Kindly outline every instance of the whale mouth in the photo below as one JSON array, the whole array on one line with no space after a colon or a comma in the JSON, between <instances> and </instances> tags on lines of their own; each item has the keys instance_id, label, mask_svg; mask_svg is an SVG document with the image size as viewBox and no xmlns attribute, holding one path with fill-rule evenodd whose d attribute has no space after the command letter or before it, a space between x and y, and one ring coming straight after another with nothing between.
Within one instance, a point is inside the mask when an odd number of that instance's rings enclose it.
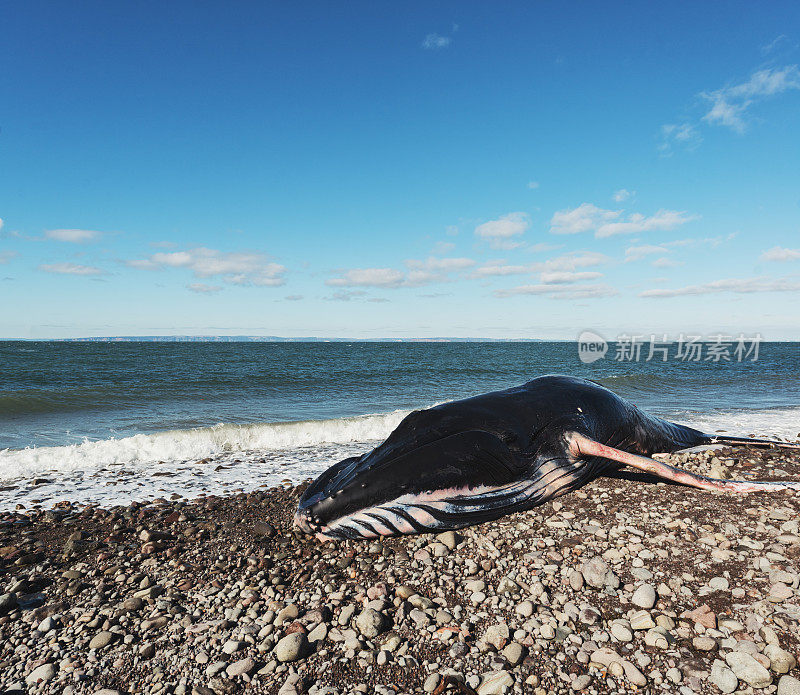
<instances>
[{"instance_id":1,"label":"whale mouth","mask_svg":"<svg viewBox=\"0 0 800 695\"><path fill-rule=\"evenodd\" d=\"M364 533L355 536L395 535L426 532L433 528L443 528L444 520L436 517L456 512L455 506L442 507L446 500L455 500L461 497L472 498L477 490L489 491L519 482L524 470L515 460L506 444L494 434L480 430L469 430L441 436L426 442L413 441L413 448L380 447L363 456L346 459L329 468L308 487L301 498L295 518L296 527L307 532L341 537L340 530L346 528L344 537L354 537L355 528L344 523L344 519L355 520ZM476 522L453 518L447 521L459 527ZM464 512L472 506L467 503Z\"/></svg>"},{"instance_id":2,"label":"whale mouth","mask_svg":"<svg viewBox=\"0 0 800 695\"><path fill-rule=\"evenodd\" d=\"M549 474L498 486L467 486L400 495L395 499L342 516L312 531L320 540L366 539L379 537L438 532L445 530L462 528L493 520L507 514L526 509L537 504L550 493L550 488L563 474L556 469L552 469Z\"/></svg>"}]
</instances>

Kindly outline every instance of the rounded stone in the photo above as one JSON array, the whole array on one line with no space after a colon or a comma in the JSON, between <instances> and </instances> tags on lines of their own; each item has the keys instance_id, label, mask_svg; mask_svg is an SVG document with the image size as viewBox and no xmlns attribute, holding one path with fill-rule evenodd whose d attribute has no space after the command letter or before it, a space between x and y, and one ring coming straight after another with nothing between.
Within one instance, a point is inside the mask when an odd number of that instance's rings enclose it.
<instances>
[{"instance_id":1,"label":"rounded stone","mask_svg":"<svg viewBox=\"0 0 800 695\"><path fill-rule=\"evenodd\" d=\"M597 556L584 563L581 569L581 573L586 583L595 588L602 588L605 583L606 575L609 571L609 567L607 563L602 557Z\"/></svg>"},{"instance_id":2,"label":"rounded stone","mask_svg":"<svg viewBox=\"0 0 800 695\"><path fill-rule=\"evenodd\" d=\"M226 673L231 678L245 674L248 674L255 669L255 662L251 657L247 657L232 663L226 668Z\"/></svg>"},{"instance_id":3,"label":"rounded stone","mask_svg":"<svg viewBox=\"0 0 800 695\"><path fill-rule=\"evenodd\" d=\"M13 610L17 605L17 598L16 594L10 592L0 595L0 615L4 615L9 612Z\"/></svg>"},{"instance_id":4,"label":"rounded stone","mask_svg":"<svg viewBox=\"0 0 800 695\"><path fill-rule=\"evenodd\" d=\"M296 632L282 638L275 646L274 651L275 657L281 662L292 662L303 658L308 651L309 645L306 635L301 632Z\"/></svg>"},{"instance_id":5,"label":"rounded stone","mask_svg":"<svg viewBox=\"0 0 800 695\"><path fill-rule=\"evenodd\" d=\"M667 670L666 675L667 679L672 683L677 684L681 682L682 678L682 674L680 670L674 667Z\"/></svg>"},{"instance_id":6,"label":"rounded stone","mask_svg":"<svg viewBox=\"0 0 800 695\"><path fill-rule=\"evenodd\" d=\"M385 624L385 620L383 614L372 608L367 608L358 615L355 622L360 634L367 638L371 639L377 636L384 630Z\"/></svg>"},{"instance_id":7,"label":"rounded stone","mask_svg":"<svg viewBox=\"0 0 800 695\"><path fill-rule=\"evenodd\" d=\"M644 609L650 609L655 605L657 597L655 589L651 584L643 584L637 588L633 594L632 599L633 604Z\"/></svg>"},{"instance_id":8,"label":"rounded stone","mask_svg":"<svg viewBox=\"0 0 800 695\"><path fill-rule=\"evenodd\" d=\"M101 631L92 638L89 644L89 649L101 649L107 646L114 638L114 634L108 631Z\"/></svg>"},{"instance_id":9,"label":"rounded stone","mask_svg":"<svg viewBox=\"0 0 800 695\"><path fill-rule=\"evenodd\" d=\"M37 627L37 630L42 633L45 634L57 628L58 624L56 620L51 616L49 616L42 620Z\"/></svg>"},{"instance_id":10,"label":"rounded stone","mask_svg":"<svg viewBox=\"0 0 800 695\"><path fill-rule=\"evenodd\" d=\"M777 695L800 695L800 680L791 676L785 675L779 679L777 690Z\"/></svg>"},{"instance_id":11,"label":"rounded stone","mask_svg":"<svg viewBox=\"0 0 800 695\"><path fill-rule=\"evenodd\" d=\"M630 629L621 623L613 623L610 629L611 635L620 642L629 642L633 640L633 635Z\"/></svg>"},{"instance_id":12,"label":"rounded stone","mask_svg":"<svg viewBox=\"0 0 800 695\"><path fill-rule=\"evenodd\" d=\"M577 677L571 682L570 686L572 690L579 691L585 690L591 683L591 676L585 674Z\"/></svg>"},{"instance_id":13,"label":"rounded stone","mask_svg":"<svg viewBox=\"0 0 800 695\"><path fill-rule=\"evenodd\" d=\"M775 644L769 644L764 648L764 653L770 660L770 669L777 674L785 674L796 666L797 662L794 656L789 652L781 648Z\"/></svg>"},{"instance_id":14,"label":"rounded stone","mask_svg":"<svg viewBox=\"0 0 800 695\"><path fill-rule=\"evenodd\" d=\"M533 615L534 611L534 606L532 602L526 600L518 604L515 608L515 612L521 616L527 618Z\"/></svg>"},{"instance_id":15,"label":"rounded stone","mask_svg":"<svg viewBox=\"0 0 800 695\"><path fill-rule=\"evenodd\" d=\"M738 688L738 680L732 670L726 667L722 661L716 660L713 665L709 679L711 683L715 685L722 693L732 693Z\"/></svg>"},{"instance_id":16,"label":"rounded stone","mask_svg":"<svg viewBox=\"0 0 800 695\"><path fill-rule=\"evenodd\" d=\"M242 643L236 640L229 640L225 642L222 648L223 653L230 655L240 650Z\"/></svg>"},{"instance_id":17,"label":"rounded stone","mask_svg":"<svg viewBox=\"0 0 800 695\"><path fill-rule=\"evenodd\" d=\"M426 679L423 684L423 689L426 693L430 693L434 692L439 684L440 676L437 672L429 675Z\"/></svg>"},{"instance_id":18,"label":"rounded stone","mask_svg":"<svg viewBox=\"0 0 800 695\"><path fill-rule=\"evenodd\" d=\"M705 636L698 636L693 639L692 643L695 649L702 651L709 651L713 650L716 646L716 641L712 638Z\"/></svg>"},{"instance_id":19,"label":"rounded stone","mask_svg":"<svg viewBox=\"0 0 800 695\"><path fill-rule=\"evenodd\" d=\"M551 640L555 638L555 631L553 627L549 624L545 624L540 628L539 633L542 638L546 640Z\"/></svg>"},{"instance_id":20,"label":"rounded stone","mask_svg":"<svg viewBox=\"0 0 800 695\"><path fill-rule=\"evenodd\" d=\"M40 682L44 683L48 682L54 678L56 674L56 670L54 665L50 663L46 663L41 665L32 671L25 679L26 685L35 685Z\"/></svg>"},{"instance_id":21,"label":"rounded stone","mask_svg":"<svg viewBox=\"0 0 800 695\"><path fill-rule=\"evenodd\" d=\"M480 684L477 689L478 695L500 695L505 692L505 689L513 687L514 683L514 677L507 671L502 670L486 673L481 676Z\"/></svg>"},{"instance_id":22,"label":"rounded stone","mask_svg":"<svg viewBox=\"0 0 800 695\"><path fill-rule=\"evenodd\" d=\"M511 666L517 666L524 658L526 654L525 647L516 642L511 642L503 648L502 653Z\"/></svg>"},{"instance_id":23,"label":"rounded stone","mask_svg":"<svg viewBox=\"0 0 800 695\"><path fill-rule=\"evenodd\" d=\"M746 653L737 651L728 653L725 657L726 662L738 679L742 680L754 688L764 688L771 684L772 678L768 670L752 656Z\"/></svg>"},{"instance_id":24,"label":"rounded stone","mask_svg":"<svg viewBox=\"0 0 800 695\"><path fill-rule=\"evenodd\" d=\"M711 579L708 583L709 587L716 590L721 591L727 590L729 587L729 581L724 577L719 576Z\"/></svg>"}]
</instances>

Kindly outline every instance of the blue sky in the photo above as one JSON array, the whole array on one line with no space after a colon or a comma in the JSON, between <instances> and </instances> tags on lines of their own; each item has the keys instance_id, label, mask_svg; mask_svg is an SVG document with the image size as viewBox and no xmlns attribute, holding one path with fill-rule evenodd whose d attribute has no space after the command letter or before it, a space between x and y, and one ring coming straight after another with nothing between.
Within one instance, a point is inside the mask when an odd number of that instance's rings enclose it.
<instances>
[{"instance_id":1,"label":"blue sky","mask_svg":"<svg viewBox=\"0 0 800 695\"><path fill-rule=\"evenodd\" d=\"M242 334L377 337L445 336L573 338L586 328L612 337L620 333L761 332L766 339L800 339L800 5L793 3L577 3L566 8L554 3L374 3L31 3L5 10L0 59L0 336L22 338L152 334Z\"/></svg>"}]
</instances>

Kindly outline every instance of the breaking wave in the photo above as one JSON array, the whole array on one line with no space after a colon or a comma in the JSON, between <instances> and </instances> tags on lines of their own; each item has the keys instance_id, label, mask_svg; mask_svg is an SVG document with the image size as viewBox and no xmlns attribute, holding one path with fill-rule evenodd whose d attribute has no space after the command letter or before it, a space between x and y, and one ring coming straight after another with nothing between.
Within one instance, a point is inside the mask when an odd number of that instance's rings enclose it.
<instances>
[{"instance_id":1,"label":"breaking wave","mask_svg":"<svg viewBox=\"0 0 800 695\"><path fill-rule=\"evenodd\" d=\"M191 461L239 451L280 451L311 448L327 444L342 444L383 440L410 411L396 410L392 412L326 420L252 424L220 424L210 427L136 435L124 438L87 441L73 445L49 447L35 447L18 450L0 450L0 480L10 480L54 472L85 471L107 466L131 464L139 466L150 463Z\"/></svg>"}]
</instances>

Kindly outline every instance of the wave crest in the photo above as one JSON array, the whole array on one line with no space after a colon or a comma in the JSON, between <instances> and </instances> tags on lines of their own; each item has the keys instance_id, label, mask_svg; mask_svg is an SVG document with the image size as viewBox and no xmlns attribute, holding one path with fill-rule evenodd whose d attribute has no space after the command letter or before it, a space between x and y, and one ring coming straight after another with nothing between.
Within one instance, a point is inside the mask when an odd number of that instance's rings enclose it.
<instances>
[{"instance_id":1,"label":"wave crest","mask_svg":"<svg viewBox=\"0 0 800 695\"><path fill-rule=\"evenodd\" d=\"M31 448L0 451L0 481L40 475L49 471L84 471L112 465L191 461L229 452L259 450L266 451L287 450L312 447L324 444L344 444L356 442L368 442L384 439L410 411L397 410L393 412L327 420L250 424L221 424L210 427L185 430L174 430L152 434L141 434L119 439L108 439L64 446Z\"/></svg>"}]
</instances>

